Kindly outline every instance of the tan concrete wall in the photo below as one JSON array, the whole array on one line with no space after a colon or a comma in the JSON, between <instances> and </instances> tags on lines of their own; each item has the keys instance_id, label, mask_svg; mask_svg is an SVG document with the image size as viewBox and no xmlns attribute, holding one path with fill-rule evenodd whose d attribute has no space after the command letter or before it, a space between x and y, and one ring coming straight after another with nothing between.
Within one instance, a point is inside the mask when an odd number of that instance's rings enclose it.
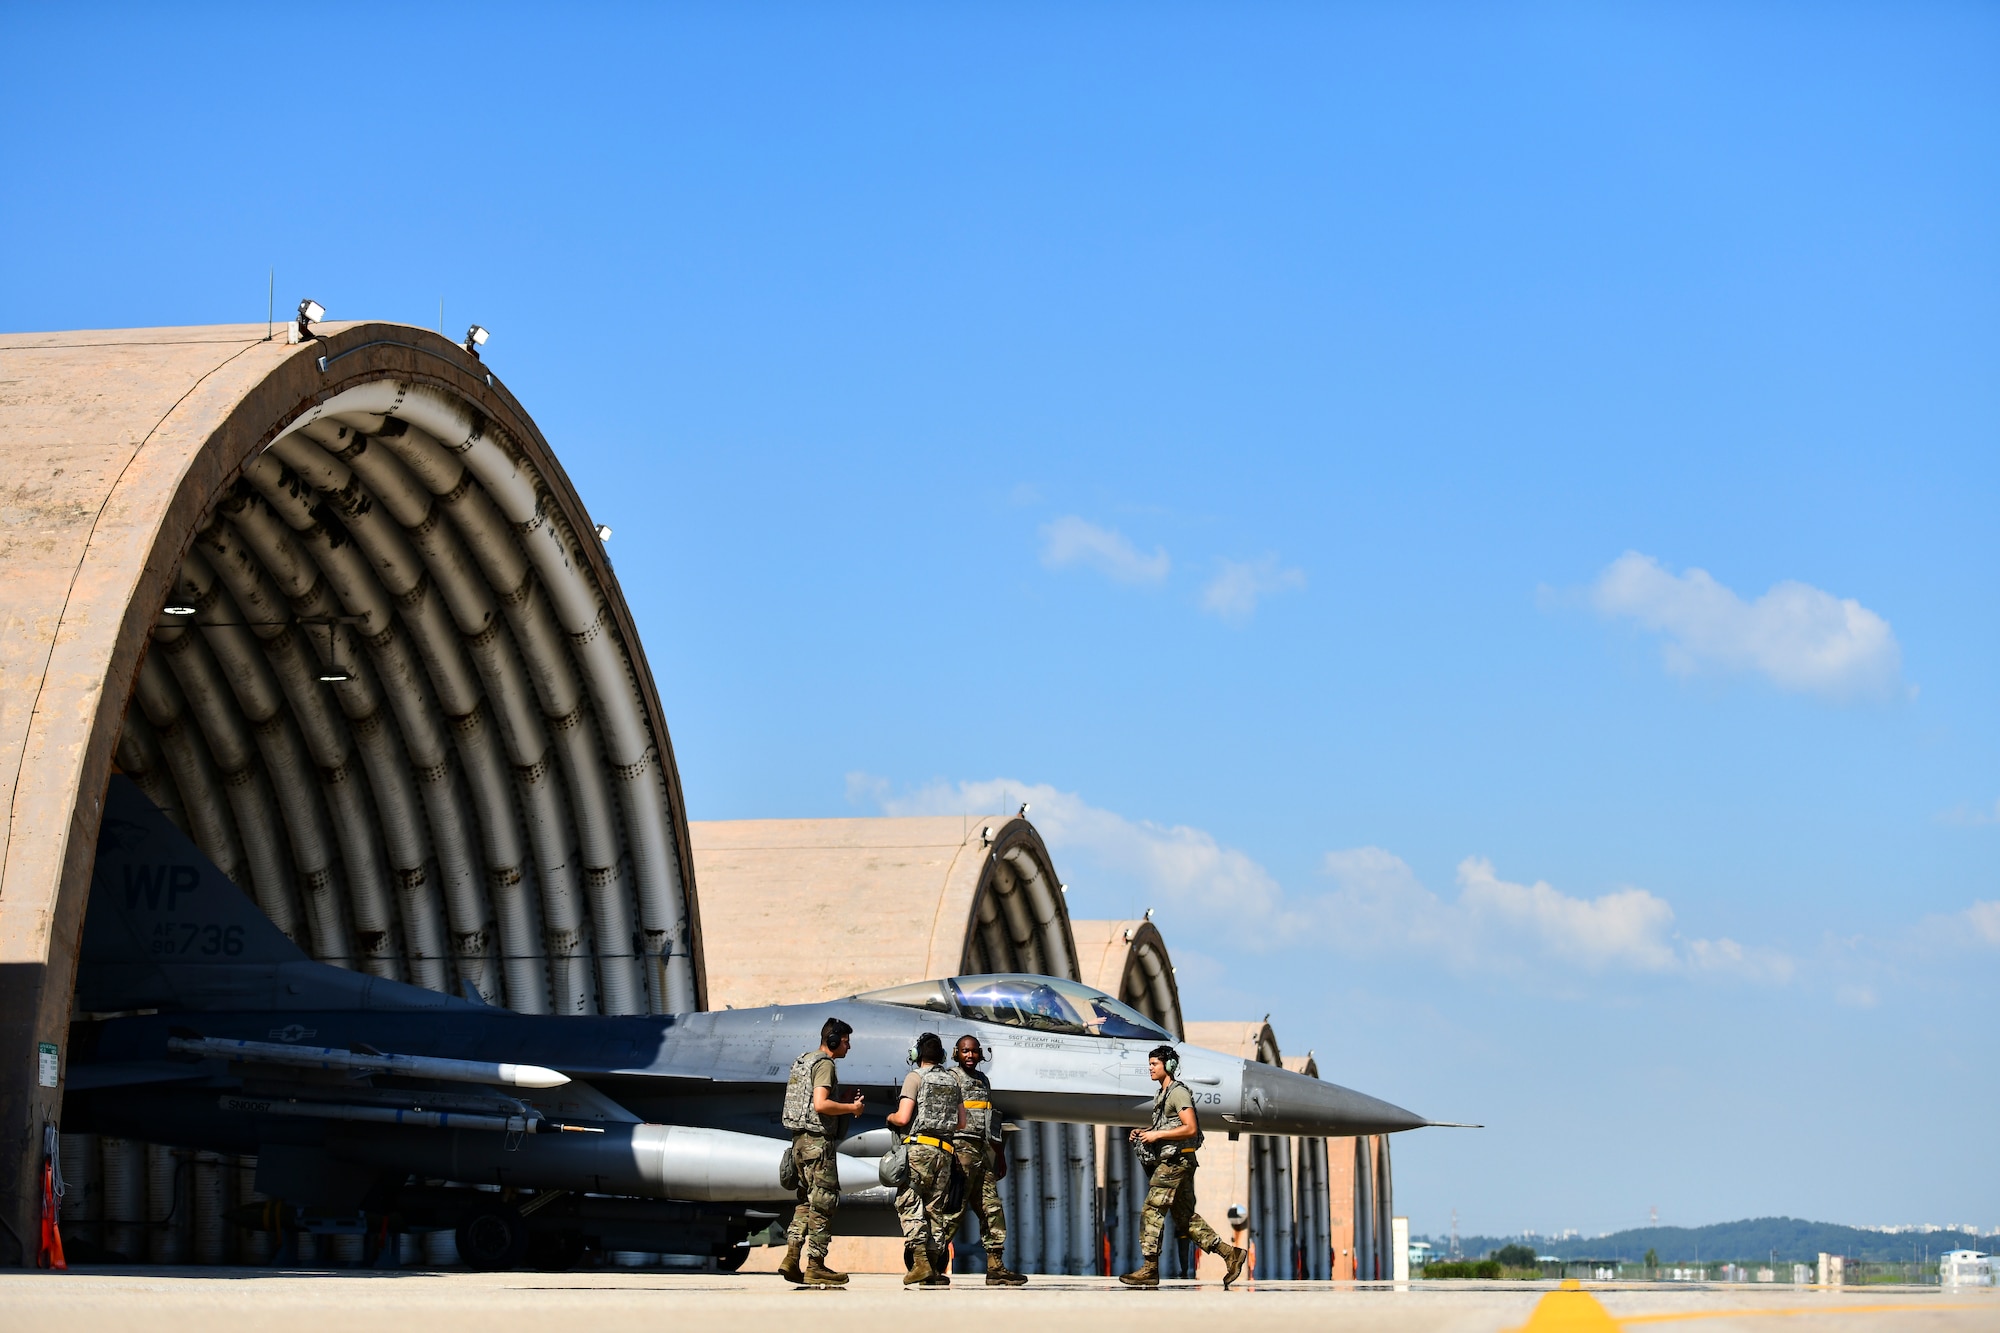
<instances>
[{"instance_id":1,"label":"tan concrete wall","mask_svg":"<svg viewBox=\"0 0 2000 1333\"><path fill-rule=\"evenodd\" d=\"M1329 1212L1334 1280L1352 1280L1355 1276L1355 1184L1356 1140L1351 1137L1328 1139Z\"/></svg>"},{"instance_id":2,"label":"tan concrete wall","mask_svg":"<svg viewBox=\"0 0 2000 1333\"><path fill-rule=\"evenodd\" d=\"M311 391L300 350L265 342L259 327L10 336L0 339L0 463L6 499L0 518L0 774L10 797L0 815L0 1065L8 1075L0 1085L0 1171L7 1219L21 1236L33 1236L27 1182L38 1179L40 1124L59 1117L60 1088L39 1088L33 1079L38 1041L64 1046L77 947L102 795L133 669L178 562L178 545L211 494L256 443L260 428L239 420L244 399L261 395L273 410ZM163 534L171 548L162 560L150 556Z\"/></svg>"},{"instance_id":3,"label":"tan concrete wall","mask_svg":"<svg viewBox=\"0 0 2000 1333\"><path fill-rule=\"evenodd\" d=\"M690 825L697 876L705 886L703 934L712 1008L812 1001L976 969L988 953L1001 953L994 970L1031 970L1076 979L1076 946L1046 848L1030 823L1017 815L865 819L698 821ZM1032 860L1046 885L1039 911L1009 857Z\"/></svg>"}]
</instances>

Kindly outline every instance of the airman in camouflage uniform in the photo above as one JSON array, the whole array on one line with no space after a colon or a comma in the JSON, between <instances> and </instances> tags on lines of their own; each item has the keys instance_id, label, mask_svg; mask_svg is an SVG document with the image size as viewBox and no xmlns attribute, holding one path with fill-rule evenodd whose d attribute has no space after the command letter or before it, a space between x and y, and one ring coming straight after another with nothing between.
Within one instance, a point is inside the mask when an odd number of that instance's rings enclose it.
<instances>
[{"instance_id":1,"label":"airman in camouflage uniform","mask_svg":"<svg viewBox=\"0 0 2000 1333\"><path fill-rule=\"evenodd\" d=\"M853 1102L839 1102L836 1059L848 1054L852 1026L835 1017L823 1024L820 1048L802 1054L794 1063L788 1083L783 1115L784 1126L793 1131L792 1154L798 1178L797 1205L788 1230L788 1249L778 1271L789 1282L820 1286L845 1285L848 1275L825 1267L831 1235L831 1218L839 1203L840 1187L835 1146L845 1134L850 1118L863 1112L863 1099L857 1094ZM802 1249L807 1262L801 1269Z\"/></svg>"},{"instance_id":2,"label":"airman in camouflage uniform","mask_svg":"<svg viewBox=\"0 0 2000 1333\"><path fill-rule=\"evenodd\" d=\"M1158 1287L1158 1264L1166 1224L1170 1216L1177 1237L1191 1239L1202 1249L1224 1258L1227 1266L1223 1283L1225 1291L1241 1274L1248 1252L1224 1241L1194 1210L1196 1155L1202 1140L1189 1090L1174 1078L1179 1058L1172 1047L1163 1045L1149 1053L1149 1074L1160 1086L1154 1101L1150 1128L1132 1131L1130 1136L1150 1173L1141 1224L1140 1247L1144 1262L1139 1270L1120 1276L1120 1282L1133 1287Z\"/></svg>"},{"instance_id":3,"label":"airman in camouflage uniform","mask_svg":"<svg viewBox=\"0 0 2000 1333\"><path fill-rule=\"evenodd\" d=\"M980 1237L987 1255L987 1286L1024 1286L1028 1278L1006 1267L1003 1258L1006 1236L1004 1208L997 1185L1006 1170L1000 1118L992 1103L990 1081L976 1068L985 1056L977 1037L967 1035L960 1038L954 1048L955 1068L951 1071L962 1087L966 1126L954 1136L954 1151L966 1178L962 1204L945 1218L942 1246L948 1248L967 1211L977 1205L980 1218Z\"/></svg>"},{"instance_id":4,"label":"airman in camouflage uniform","mask_svg":"<svg viewBox=\"0 0 2000 1333\"><path fill-rule=\"evenodd\" d=\"M965 1124L960 1083L943 1067L944 1049L935 1033L921 1034L912 1053L918 1067L904 1079L897 1109L886 1118L891 1127L905 1131L904 1143L908 1148L909 1180L897 1195L897 1208L906 1240L907 1268L904 1285L948 1286L946 1204L954 1168L951 1139Z\"/></svg>"}]
</instances>

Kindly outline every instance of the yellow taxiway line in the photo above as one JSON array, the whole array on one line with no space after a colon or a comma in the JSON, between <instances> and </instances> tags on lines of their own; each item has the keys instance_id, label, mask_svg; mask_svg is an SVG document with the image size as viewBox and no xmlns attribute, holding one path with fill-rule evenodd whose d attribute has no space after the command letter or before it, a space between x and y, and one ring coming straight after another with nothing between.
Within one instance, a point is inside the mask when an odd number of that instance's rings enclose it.
<instances>
[{"instance_id":1,"label":"yellow taxiway line","mask_svg":"<svg viewBox=\"0 0 2000 1333\"><path fill-rule=\"evenodd\" d=\"M1694 1320L1814 1316L1886 1313L1937 1312L1993 1308L1969 1303L1923 1304L1824 1305L1809 1307L1713 1309L1615 1317L1578 1281L1570 1278L1540 1299L1525 1325L1506 1333L1616 1333L1626 1326Z\"/></svg>"}]
</instances>

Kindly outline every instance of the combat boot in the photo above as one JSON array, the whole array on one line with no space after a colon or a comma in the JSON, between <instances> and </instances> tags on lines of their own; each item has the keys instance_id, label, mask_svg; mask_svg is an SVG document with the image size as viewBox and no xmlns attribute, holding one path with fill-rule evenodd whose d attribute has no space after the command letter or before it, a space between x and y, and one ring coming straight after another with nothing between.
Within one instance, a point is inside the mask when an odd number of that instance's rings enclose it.
<instances>
[{"instance_id":1,"label":"combat boot","mask_svg":"<svg viewBox=\"0 0 2000 1333\"><path fill-rule=\"evenodd\" d=\"M944 1251L933 1251L930 1255L932 1276L923 1284L928 1287L948 1287L952 1283L949 1275L950 1265L949 1250Z\"/></svg>"},{"instance_id":2,"label":"combat boot","mask_svg":"<svg viewBox=\"0 0 2000 1333\"><path fill-rule=\"evenodd\" d=\"M987 1251L987 1263L986 1286L1023 1286L1027 1284L1027 1277L1004 1266L1002 1253L995 1251Z\"/></svg>"},{"instance_id":3,"label":"combat boot","mask_svg":"<svg viewBox=\"0 0 2000 1333\"><path fill-rule=\"evenodd\" d=\"M1224 1242L1226 1269L1222 1284L1225 1290L1240 1277L1249 1256L1248 1250L1242 1247L1232 1246Z\"/></svg>"},{"instance_id":4,"label":"combat boot","mask_svg":"<svg viewBox=\"0 0 2000 1333\"><path fill-rule=\"evenodd\" d=\"M827 1287L843 1286L849 1282L848 1274L829 1269L820 1258L812 1257L807 1260L804 1270L804 1285Z\"/></svg>"},{"instance_id":5,"label":"combat boot","mask_svg":"<svg viewBox=\"0 0 2000 1333\"><path fill-rule=\"evenodd\" d=\"M779 1275L788 1282L796 1285L805 1283L805 1277L800 1267L801 1243L794 1242L789 1244L785 1255L778 1268Z\"/></svg>"},{"instance_id":6,"label":"combat boot","mask_svg":"<svg viewBox=\"0 0 2000 1333\"><path fill-rule=\"evenodd\" d=\"M902 1281L906 1287L922 1285L928 1283L934 1276L930 1261L930 1256L927 1249L911 1247L907 1271Z\"/></svg>"},{"instance_id":7,"label":"combat boot","mask_svg":"<svg viewBox=\"0 0 2000 1333\"><path fill-rule=\"evenodd\" d=\"M1160 1282L1158 1256L1148 1256L1140 1268L1130 1273L1120 1275L1119 1280L1124 1285L1140 1288L1157 1288Z\"/></svg>"}]
</instances>

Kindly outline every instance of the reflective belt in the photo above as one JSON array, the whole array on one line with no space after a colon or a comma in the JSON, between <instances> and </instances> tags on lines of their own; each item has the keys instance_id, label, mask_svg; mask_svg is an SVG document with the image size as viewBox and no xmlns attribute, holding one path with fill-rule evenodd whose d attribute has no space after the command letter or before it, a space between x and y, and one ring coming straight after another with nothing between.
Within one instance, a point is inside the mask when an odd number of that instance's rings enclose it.
<instances>
[{"instance_id":1,"label":"reflective belt","mask_svg":"<svg viewBox=\"0 0 2000 1333\"><path fill-rule=\"evenodd\" d=\"M969 1110L984 1110L991 1109L992 1103L989 1101L973 1101L969 1100L962 1103L965 1108Z\"/></svg>"},{"instance_id":2,"label":"reflective belt","mask_svg":"<svg viewBox=\"0 0 2000 1333\"><path fill-rule=\"evenodd\" d=\"M909 1136L902 1141L906 1144L916 1143L943 1149L950 1147L948 1142L942 1139L930 1136L918 1134Z\"/></svg>"}]
</instances>

